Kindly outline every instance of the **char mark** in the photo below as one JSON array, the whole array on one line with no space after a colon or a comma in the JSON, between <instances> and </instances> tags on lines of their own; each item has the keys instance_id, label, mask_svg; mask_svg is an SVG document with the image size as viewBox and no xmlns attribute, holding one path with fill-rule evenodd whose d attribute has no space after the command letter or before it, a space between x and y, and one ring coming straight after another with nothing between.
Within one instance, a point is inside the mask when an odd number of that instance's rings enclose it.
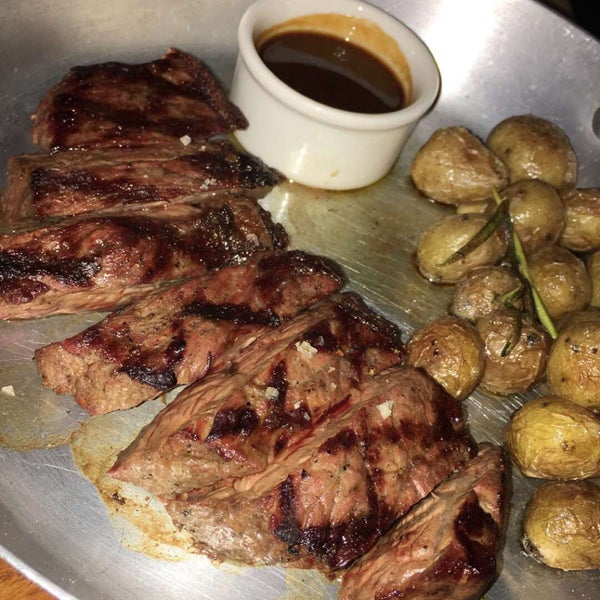
<instances>
[{"instance_id":1,"label":"char mark","mask_svg":"<svg viewBox=\"0 0 600 600\"><path fill-rule=\"evenodd\" d=\"M81 169L75 170L70 173L56 173L51 169L41 167L34 170L31 175L31 190L36 199L46 196L50 197L62 190L70 190L74 192L81 192L91 196L112 197L118 198L120 203L128 204L147 203L156 200L158 196L157 188L153 185L142 183L138 180L134 183L128 177L122 177L110 179L99 177L93 173Z\"/></svg>"},{"instance_id":2,"label":"char mark","mask_svg":"<svg viewBox=\"0 0 600 600\"><path fill-rule=\"evenodd\" d=\"M229 321L238 325L249 324L265 325L271 327L276 327L280 325L281 321L272 309L266 309L254 311L247 305L227 304L229 303L218 304L196 301L185 306L182 312L183 316L196 316L216 321Z\"/></svg>"},{"instance_id":3,"label":"char mark","mask_svg":"<svg viewBox=\"0 0 600 600\"><path fill-rule=\"evenodd\" d=\"M47 276L55 279L64 285L82 287L89 285L92 278L100 271L101 267L94 259L56 258L47 254L35 255L24 250L17 249L13 250L0 251L0 282Z\"/></svg>"},{"instance_id":4,"label":"char mark","mask_svg":"<svg viewBox=\"0 0 600 600\"><path fill-rule=\"evenodd\" d=\"M181 331L171 342L164 352L163 358L164 366L157 368L144 363L145 355L133 355L136 357L127 359L119 371L125 373L132 379L164 392L168 391L175 387L178 383L175 368L182 359L186 348L186 343Z\"/></svg>"},{"instance_id":5,"label":"char mark","mask_svg":"<svg viewBox=\"0 0 600 600\"><path fill-rule=\"evenodd\" d=\"M302 549L318 559L328 568L334 570L346 567L350 562L366 552L377 538L391 525L392 515L382 504L378 504L374 491L370 485L369 501L370 510L362 515L350 515L342 523L303 527L296 517L296 495L293 478L289 476L279 487L279 502L280 518L273 530L274 535L286 544L288 553L292 555L299 555ZM300 477L305 479L310 477L310 471L302 470ZM342 443L351 443L350 438L344 435Z\"/></svg>"},{"instance_id":6,"label":"char mark","mask_svg":"<svg viewBox=\"0 0 600 600\"><path fill-rule=\"evenodd\" d=\"M167 369L163 371L158 371L148 366L136 364L138 365L128 365L121 368L120 371L126 373L130 378L139 382L150 386L158 390L167 391L176 386L177 382L176 376L173 369Z\"/></svg>"},{"instance_id":7,"label":"char mark","mask_svg":"<svg viewBox=\"0 0 600 600\"><path fill-rule=\"evenodd\" d=\"M227 436L248 436L259 424L259 416L253 408L245 406L233 409L227 409L219 410L215 416L211 430L206 439L208 443L215 442Z\"/></svg>"}]
</instances>

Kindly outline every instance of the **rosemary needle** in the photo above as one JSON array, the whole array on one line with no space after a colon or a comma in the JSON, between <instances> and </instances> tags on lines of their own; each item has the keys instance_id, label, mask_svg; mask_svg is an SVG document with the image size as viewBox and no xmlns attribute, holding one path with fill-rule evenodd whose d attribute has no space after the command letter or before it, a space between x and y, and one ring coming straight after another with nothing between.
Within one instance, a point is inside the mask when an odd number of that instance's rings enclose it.
<instances>
[{"instance_id":1,"label":"rosemary needle","mask_svg":"<svg viewBox=\"0 0 600 600\"><path fill-rule=\"evenodd\" d=\"M505 204L500 204L492 216L480 230L468 241L451 255L443 262L439 266L443 267L462 259L481 245L494 233L505 219L507 212L507 208Z\"/></svg>"},{"instance_id":2,"label":"rosemary needle","mask_svg":"<svg viewBox=\"0 0 600 600\"><path fill-rule=\"evenodd\" d=\"M520 272L523 277L529 284L533 300L538 318L541 324L546 330L553 340L558 338L558 332L533 282L519 236L518 236L508 218L510 226L510 232L514 249L515 256ZM492 189L495 202L499 206L506 205L506 201L503 200L495 188Z\"/></svg>"}]
</instances>

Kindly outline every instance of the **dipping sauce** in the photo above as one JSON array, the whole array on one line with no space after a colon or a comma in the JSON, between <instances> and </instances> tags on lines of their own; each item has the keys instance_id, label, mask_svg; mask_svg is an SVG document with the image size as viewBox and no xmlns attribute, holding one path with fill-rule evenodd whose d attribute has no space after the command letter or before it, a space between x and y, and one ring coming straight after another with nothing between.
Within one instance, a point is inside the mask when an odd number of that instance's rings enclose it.
<instances>
[{"instance_id":1,"label":"dipping sauce","mask_svg":"<svg viewBox=\"0 0 600 600\"><path fill-rule=\"evenodd\" d=\"M282 81L300 93L316 101L334 108L352 112L374 114L391 112L402 109L406 105L407 97L402 85L390 68L369 51L335 36L319 32L301 31L281 33L267 39L257 47L258 52L265 65Z\"/></svg>"}]
</instances>

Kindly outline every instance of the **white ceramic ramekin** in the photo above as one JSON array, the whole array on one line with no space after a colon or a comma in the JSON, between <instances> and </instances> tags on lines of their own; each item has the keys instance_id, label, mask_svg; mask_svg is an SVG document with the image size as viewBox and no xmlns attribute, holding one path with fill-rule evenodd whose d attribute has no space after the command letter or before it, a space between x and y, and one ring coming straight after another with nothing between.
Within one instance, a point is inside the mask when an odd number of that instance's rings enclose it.
<instances>
[{"instance_id":1,"label":"white ceramic ramekin","mask_svg":"<svg viewBox=\"0 0 600 600\"><path fill-rule=\"evenodd\" d=\"M405 25L380 9L358 0L258 0L246 11L238 27L239 53L231 89L231 100L242 110L249 122L249 128L234 133L244 148L253 153L294 181L313 187L336 190L360 188L377 181L390 170L418 120L430 109L438 94L440 83L439 73L434 59L425 44ZM256 39L267 29L295 17L317 13L340 14L370 21L396 42L408 64L412 86L410 103L402 110L381 114L367 114L348 112L323 105L300 94L277 78L262 61L255 46Z\"/></svg>"}]
</instances>

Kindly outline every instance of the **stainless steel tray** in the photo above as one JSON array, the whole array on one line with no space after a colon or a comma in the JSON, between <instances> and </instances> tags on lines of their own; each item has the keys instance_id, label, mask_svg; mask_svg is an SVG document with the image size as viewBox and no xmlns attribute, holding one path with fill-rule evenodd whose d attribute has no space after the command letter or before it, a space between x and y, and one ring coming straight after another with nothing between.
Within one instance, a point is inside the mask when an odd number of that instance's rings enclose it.
<instances>
[{"instance_id":1,"label":"stainless steel tray","mask_svg":"<svg viewBox=\"0 0 600 600\"><path fill-rule=\"evenodd\" d=\"M355 193L328 193L287 185L275 191L264 203L291 233L293 245L334 257L347 269L353 287L382 312L402 325L407 333L446 311L449 289L432 287L417 276L410 262L418 234L444 210L416 197L406 177L412 155L436 127L462 123L484 138L494 124L508 115L531 112L555 121L569 133L580 160L579 186L600 185L600 149L597 111L600 104L600 44L552 12L529 0L380 0L376 3L406 22L429 44L439 64L443 82L440 101L415 131L393 172L377 185ZM181 562L160 560L123 548L96 490L75 468L69 447L61 444L85 417L72 400L43 390L31 359L33 349L84 327L99 315L88 315L0 325L0 413L0 438L5 445L34 447L26 453L0 449L0 555L59 598L228 599L335 599L337 586L310 572L214 566L201 556ZM154 58L173 45L197 54L209 63L226 84L230 79L236 55L235 30L249 0L5 0L0 9L0 178L8 156L32 149L29 143L30 117L43 93L72 65L109 60L141 61ZM487 595L488 600L597 599L600 582L600 572L564 573L548 569L527 558L518 546L519 524L524 502L538 483L513 473L513 509L500 578ZM504 423L524 398L498 399L476 393L466 404L476 439L501 442Z\"/></svg>"}]
</instances>

